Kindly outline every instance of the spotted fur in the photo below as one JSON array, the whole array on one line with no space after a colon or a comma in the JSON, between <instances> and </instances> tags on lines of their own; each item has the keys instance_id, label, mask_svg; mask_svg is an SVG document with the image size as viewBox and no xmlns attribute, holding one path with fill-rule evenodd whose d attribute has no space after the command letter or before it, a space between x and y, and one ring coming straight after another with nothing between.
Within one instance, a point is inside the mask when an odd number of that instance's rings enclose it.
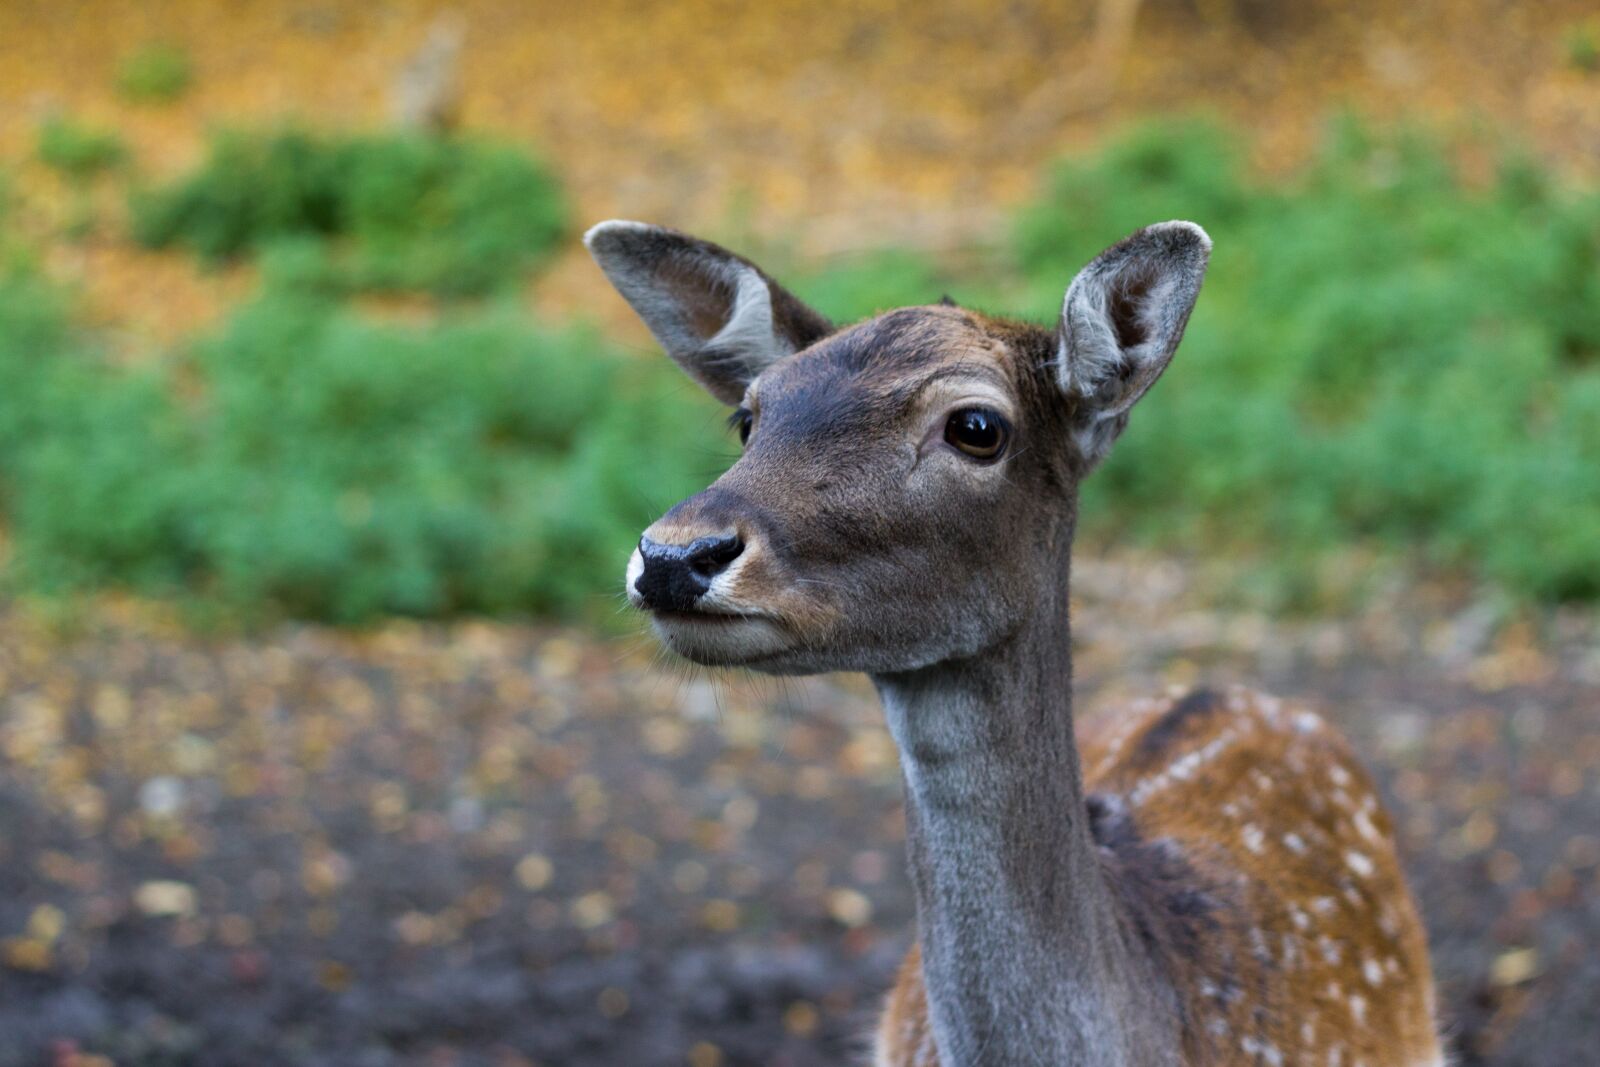
<instances>
[{"instance_id":1,"label":"spotted fur","mask_svg":"<svg viewBox=\"0 0 1600 1067\"><path fill-rule=\"evenodd\" d=\"M1425 934L1396 855L1392 824L1372 781L1342 737L1308 709L1240 688L1144 702L1081 741L1089 815L1105 879L1116 891L1120 916L1131 937L1148 946L1177 997L1185 1065L1314 1065L1318 1067L1430 1067L1444 1064L1435 1032L1435 1000ZM918 948L908 953L880 1024L876 1062L881 1067L941 1067L927 1012Z\"/></svg>"}]
</instances>

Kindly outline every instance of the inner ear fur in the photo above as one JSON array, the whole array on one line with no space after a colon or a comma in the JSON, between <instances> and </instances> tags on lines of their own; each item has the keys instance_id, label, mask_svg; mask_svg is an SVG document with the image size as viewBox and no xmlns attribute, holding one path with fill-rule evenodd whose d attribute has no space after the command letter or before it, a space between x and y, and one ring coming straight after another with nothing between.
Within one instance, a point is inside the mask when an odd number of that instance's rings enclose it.
<instances>
[{"instance_id":1,"label":"inner ear fur","mask_svg":"<svg viewBox=\"0 0 1600 1067\"><path fill-rule=\"evenodd\" d=\"M810 345L833 331L831 323L777 283L749 261L717 245L665 227L613 219L596 225L585 235L584 242L602 270L675 361L714 396L725 403L738 404L748 383L771 363Z\"/></svg>"},{"instance_id":2,"label":"inner ear fur","mask_svg":"<svg viewBox=\"0 0 1600 1067\"><path fill-rule=\"evenodd\" d=\"M1078 447L1089 464L1099 460L1126 423L1127 412L1164 371L1180 342L1202 283L1212 244L1206 232L1195 223L1176 221L1148 226L1101 253L1071 282L1063 302L1056 369L1058 384L1073 405Z\"/></svg>"}]
</instances>

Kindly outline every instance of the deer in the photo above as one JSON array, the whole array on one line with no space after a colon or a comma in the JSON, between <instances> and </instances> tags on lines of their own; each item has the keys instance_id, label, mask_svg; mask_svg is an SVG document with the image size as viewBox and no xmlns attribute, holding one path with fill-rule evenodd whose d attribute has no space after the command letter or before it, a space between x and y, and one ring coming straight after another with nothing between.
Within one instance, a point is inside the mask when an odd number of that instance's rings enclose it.
<instances>
[{"instance_id":1,"label":"deer","mask_svg":"<svg viewBox=\"0 0 1600 1067\"><path fill-rule=\"evenodd\" d=\"M1098 465L1175 353L1199 293L1212 245L1203 228L1182 220L1147 226L1099 254L1067 286L1058 323L1048 328L973 311L946 299L837 327L747 260L714 244L659 225L608 220L584 237L599 267L681 370L729 408L743 453L710 487L674 505L644 531L626 567L626 594L667 648L696 664L786 675L864 671L875 686L899 757L917 932L875 1030L877 1067L975 1067L979 1065L1441 1067L1427 939L1398 857L1393 820L1350 744L1313 709L1239 687L1144 698L1078 734L1074 722L1068 588L1079 484Z\"/></svg>"}]
</instances>

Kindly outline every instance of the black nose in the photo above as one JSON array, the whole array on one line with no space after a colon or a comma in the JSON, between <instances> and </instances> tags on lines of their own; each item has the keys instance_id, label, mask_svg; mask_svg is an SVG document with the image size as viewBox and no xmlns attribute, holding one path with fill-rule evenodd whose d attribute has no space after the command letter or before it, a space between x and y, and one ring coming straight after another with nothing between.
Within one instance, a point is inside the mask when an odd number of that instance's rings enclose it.
<instances>
[{"instance_id":1,"label":"black nose","mask_svg":"<svg viewBox=\"0 0 1600 1067\"><path fill-rule=\"evenodd\" d=\"M738 536L701 537L688 545L668 545L643 537L638 545L644 568L634 585L646 608L655 611L690 611L698 599L707 592L713 580L743 552L744 544Z\"/></svg>"}]
</instances>

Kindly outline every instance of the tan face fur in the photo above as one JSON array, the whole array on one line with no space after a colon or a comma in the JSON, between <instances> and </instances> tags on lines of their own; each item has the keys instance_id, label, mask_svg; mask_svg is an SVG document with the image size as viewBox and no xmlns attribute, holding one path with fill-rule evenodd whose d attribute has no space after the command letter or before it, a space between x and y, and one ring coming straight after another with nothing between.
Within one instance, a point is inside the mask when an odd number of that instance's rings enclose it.
<instances>
[{"instance_id":1,"label":"tan face fur","mask_svg":"<svg viewBox=\"0 0 1600 1067\"><path fill-rule=\"evenodd\" d=\"M845 331L774 364L751 383L743 401L753 420L745 455L709 489L672 509L644 535L667 544L685 544L712 531L735 531L745 550L713 583L702 607L742 618L702 620L697 613L658 613L656 630L672 648L699 662L742 664L775 671L899 670L974 651L998 637L1028 597L1030 542L1067 534L1071 484L1064 452L1057 448L1028 449L1030 438L1058 436L1060 416L1040 401L1036 374L1026 357L972 313L944 306L900 310ZM950 415L971 407L995 412L1012 428L1002 454L993 461L975 460L944 440Z\"/></svg>"},{"instance_id":2,"label":"tan face fur","mask_svg":"<svg viewBox=\"0 0 1600 1067\"><path fill-rule=\"evenodd\" d=\"M847 670L894 673L976 653L1002 639L1038 598L1065 586L1064 547L1072 534L1076 485L1121 429L1129 407L1167 364L1197 292L1209 244L1197 226L1176 223L1147 229L1100 256L1069 289L1061 325L1053 331L943 305L899 309L836 332L752 265L718 247L658 227L608 222L586 238L599 263L681 366L717 396L749 414L744 456L708 489L678 504L646 530L627 571L627 592L669 647L696 662L789 673ZM973 457L947 438L951 418L974 410L1003 427L1003 447L994 458Z\"/></svg>"}]
</instances>

